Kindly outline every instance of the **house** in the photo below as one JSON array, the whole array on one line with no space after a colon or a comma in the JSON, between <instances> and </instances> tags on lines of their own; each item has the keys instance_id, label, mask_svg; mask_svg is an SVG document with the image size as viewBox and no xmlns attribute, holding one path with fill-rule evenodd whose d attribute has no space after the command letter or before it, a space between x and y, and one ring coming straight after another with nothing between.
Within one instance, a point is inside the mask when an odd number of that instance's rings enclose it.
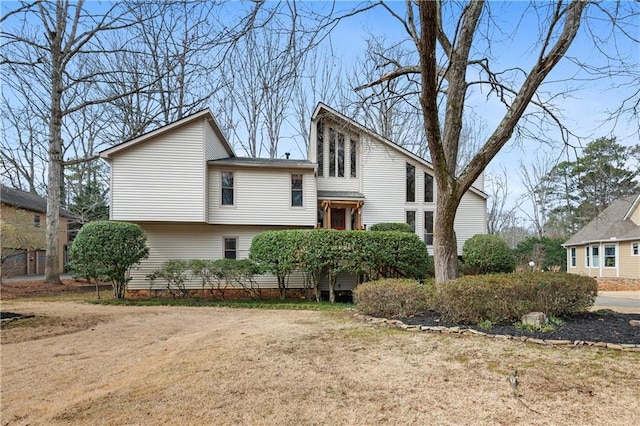
<instances>
[{"instance_id":1,"label":"house","mask_svg":"<svg viewBox=\"0 0 640 426\"><path fill-rule=\"evenodd\" d=\"M621 285L640 289L640 193L616 200L598 216L590 222L563 244L567 250L567 258L568 272L587 275L597 278L601 288L613 288Z\"/></svg>"},{"instance_id":2,"label":"house","mask_svg":"<svg viewBox=\"0 0 640 426\"><path fill-rule=\"evenodd\" d=\"M23 191L0 185L0 215L2 226L2 277L26 275L44 275L46 261L45 240L47 202L45 198ZM74 216L69 212L61 208L60 217L60 232L59 253L60 269L63 270L66 260L67 248L70 242L68 233L69 223Z\"/></svg>"},{"instance_id":3,"label":"house","mask_svg":"<svg viewBox=\"0 0 640 426\"><path fill-rule=\"evenodd\" d=\"M150 256L137 270L133 270L128 294L146 294L152 284L144 278L168 259L195 259L246 258L254 235L267 230L316 227L359 230L379 222L408 222L429 247L433 241L433 220L436 193L431 164L321 103L312 116L310 145L307 160L249 158L237 157L208 109L101 152L100 156L111 164L111 220L137 222L147 234ZM465 240L474 235L486 232L486 195L481 191L481 178L477 185L464 196L455 222L460 254ZM264 276L260 278L260 288L278 288L275 277ZM293 275L290 288L303 287L303 277ZM344 291L353 287L354 280L346 279L338 287ZM201 283L188 284L200 289Z\"/></svg>"}]
</instances>

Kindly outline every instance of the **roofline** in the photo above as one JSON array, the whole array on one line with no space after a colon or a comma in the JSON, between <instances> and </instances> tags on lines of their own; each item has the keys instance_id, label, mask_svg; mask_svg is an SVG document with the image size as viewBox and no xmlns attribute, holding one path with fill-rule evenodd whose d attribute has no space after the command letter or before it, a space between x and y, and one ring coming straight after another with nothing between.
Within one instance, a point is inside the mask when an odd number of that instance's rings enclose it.
<instances>
[{"instance_id":1,"label":"roofline","mask_svg":"<svg viewBox=\"0 0 640 426\"><path fill-rule=\"evenodd\" d=\"M636 198L627 212L623 218L623 220L628 220L630 219L632 214L635 210L640 204L640 195L639 193L636 197Z\"/></svg>"},{"instance_id":2,"label":"roofline","mask_svg":"<svg viewBox=\"0 0 640 426\"><path fill-rule=\"evenodd\" d=\"M269 163L246 163L231 161L224 161L227 159L218 159L216 160L208 160L206 164L213 166L219 165L226 166L248 168L256 168L283 169L306 169L313 170L317 169L317 165L314 163L303 164L299 163L294 163L292 159L292 164L288 164L279 162Z\"/></svg>"},{"instance_id":3,"label":"roofline","mask_svg":"<svg viewBox=\"0 0 640 426\"><path fill-rule=\"evenodd\" d=\"M433 171L434 168L432 163L408 150L400 145L392 141L372 130L358 123L352 119L321 102L319 102L314 111L311 118L312 121L316 120L322 109L324 109L344 121L366 133L380 140L390 147L395 149L428 167ZM486 199L488 198L488 194L472 185L470 189L478 195Z\"/></svg>"},{"instance_id":4,"label":"roofline","mask_svg":"<svg viewBox=\"0 0 640 426\"><path fill-rule=\"evenodd\" d=\"M208 121L219 139L230 156L236 156L227 139L222 132L210 108L207 108L183 118L131 139L115 145L100 152L99 156L108 161L113 155L147 140L151 139L196 120L204 118Z\"/></svg>"},{"instance_id":5,"label":"roofline","mask_svg":"<svg viewBox=\"0 0 640 426\"><path fill-rule=\"evenodd\" d=\"M612 243L619 242L636 241L640 241L640 237L619 237L621 238L607 239L598 239L582 241L581 242L569 243L566 242L560 245L566 248L567 247L574 246L591 244L596 243Z\"/></svg>"}]
</instances>

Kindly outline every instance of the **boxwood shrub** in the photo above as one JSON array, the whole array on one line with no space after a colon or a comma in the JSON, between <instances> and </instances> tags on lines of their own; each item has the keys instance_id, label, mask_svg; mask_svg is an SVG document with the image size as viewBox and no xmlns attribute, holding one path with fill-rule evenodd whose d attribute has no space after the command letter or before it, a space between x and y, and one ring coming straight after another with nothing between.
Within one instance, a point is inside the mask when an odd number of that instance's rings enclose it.
<instances>
[{"instance_id":1,"label":"boxwood shrub","mask_svg":"<svg viewBox=\"0 0 640 426\"><path fill-rule=\"evenodd\" d=\"M504 240L495 235L482 234L478 234L464 242L463 248L463 257L466 273L476 273L481 274L514 272L515 267L515 257L512 251Z\"/></svg>"},{"instance_id":2,"label":"boxwood shrub","mask_svg":"<svg viewBox=\"0 0 640 426\"><path fill-rule=\"evenodd\" d=\"M394 222L385 222L379 223L374 224L370 227L370 231L395 231L411 233L415 233L409 224L401 222L396 223Z\"/></svg>"},{"instance_id":3,"label":"boxwood shrub","mask_svg":"<svg viewBox=\"0 0 640 426\"><path fill-rule=\"evenodd\" d=\"M410 279L383 279L372 281L359 285L354 291L354 301L358 310L363 314L387 317L406 317L415 315L419 311L427 309L431 305L434 287L432 281L421 285L418 281Z\"/></svg>"},{"instance_id":4,"label":"boxwood shrub","mask_svg":"<svg viewBox=\"0 0 640 426\"><path fill-rule=\"evenodd\" d=\"M566 316L586 311L594 303L597 292L597 281L590 277L564 273L538 272L529 273L465 276L436 285L436 306L445 321L458 323L475 324L486 320L499 324L515 323L523 314L536 311L555 316Z\"/></svg>"}]
</instances>

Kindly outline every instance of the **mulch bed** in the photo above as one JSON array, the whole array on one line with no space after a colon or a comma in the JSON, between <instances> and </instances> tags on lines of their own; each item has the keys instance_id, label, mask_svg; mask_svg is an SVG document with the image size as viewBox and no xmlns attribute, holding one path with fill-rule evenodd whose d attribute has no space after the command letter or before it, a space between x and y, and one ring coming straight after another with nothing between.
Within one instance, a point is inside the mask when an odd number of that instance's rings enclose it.
<instances>
[{"instance_id":1,"label":"mulch bed","mask_svg":"<svg viewBox=\"0 0 640 426\"><path fill-rule=\"evenodd\" d=\"M440 315L434 311L425 312L410 318L400 318L405 324L423 326L441 326L450 327L457 326L471 328L485 333L498 335L524 336L541 339L600 342L623 344L640 344L640 327L634 327L630 325L630 320L640 320L640 314L625 314L607 310L589 312L565 318L561 318L564 322L556 327L555 331L545 332L521 330L512 325L497 325L490 328L481 328L476 325L466 325L447 323L440 320Z\"/></svg>"}]
</instances>

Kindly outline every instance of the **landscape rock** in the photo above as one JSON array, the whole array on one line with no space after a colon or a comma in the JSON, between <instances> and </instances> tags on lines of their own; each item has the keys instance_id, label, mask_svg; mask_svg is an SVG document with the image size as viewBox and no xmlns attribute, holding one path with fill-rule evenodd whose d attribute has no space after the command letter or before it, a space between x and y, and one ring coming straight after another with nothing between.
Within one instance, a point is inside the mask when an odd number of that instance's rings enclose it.
<instances>
[{"instance_id":1,"label":"landscape rock","mask_svg":"<svg viewBox=\"0 0 640 426\"><path fill-rule=\"evenodd\" d=\"M630 326L635 327L640 327L640 320L631 320L629 321L630 325Z\"/></svg>"},{"instance_id":2,"label":"landscape rock","mask_svg":"<svg viewBox=\"0 0 640 426\"><path fill-rule=\"evenodd\" d=\"M545 313L539 312L532 312L527 314L526 314L521 317L521 321L523 325L528 326L539 327L548 323L548 319Z\"/></svg>"}]
</instances>

